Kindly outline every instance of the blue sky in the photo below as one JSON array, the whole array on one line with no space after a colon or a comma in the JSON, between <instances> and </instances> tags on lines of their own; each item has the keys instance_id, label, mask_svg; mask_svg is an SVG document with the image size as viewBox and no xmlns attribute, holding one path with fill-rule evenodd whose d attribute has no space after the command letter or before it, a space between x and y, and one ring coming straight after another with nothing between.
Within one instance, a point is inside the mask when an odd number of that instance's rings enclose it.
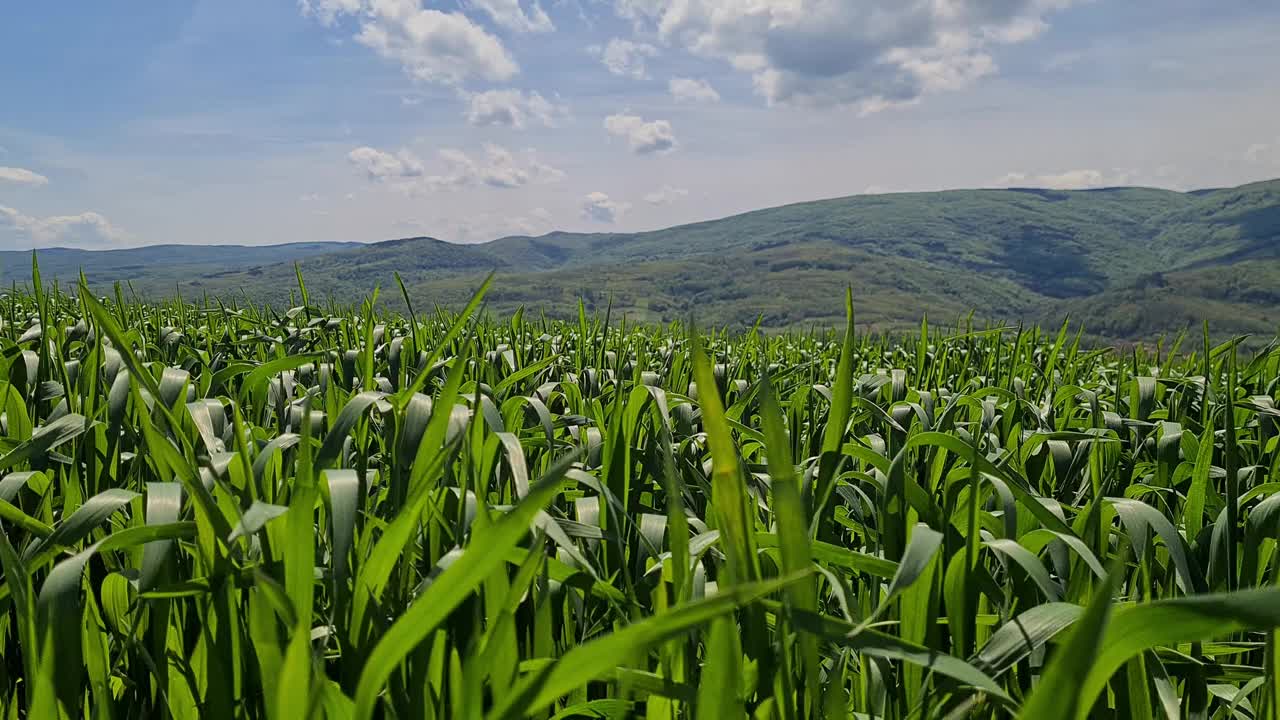
<instances>
[{"instance_id":1,"label":"blue sky","mask_svg":"<svg viewBox=\"0 0 1280 720\"><path fill-rule=\"evenodd\" d=\"M473 243L511 234L651 229L795 201L870 192L1020 185L1067 187L1137 184L1181 189L1231 185L1280 175L1280 5L1270 0L380 0L172 0L158 3L104 1L9 3L0 16L0 247L115 247L167 242L252 244L322 240L368 241L422 234Z\"/></svg>"}]
</instances>

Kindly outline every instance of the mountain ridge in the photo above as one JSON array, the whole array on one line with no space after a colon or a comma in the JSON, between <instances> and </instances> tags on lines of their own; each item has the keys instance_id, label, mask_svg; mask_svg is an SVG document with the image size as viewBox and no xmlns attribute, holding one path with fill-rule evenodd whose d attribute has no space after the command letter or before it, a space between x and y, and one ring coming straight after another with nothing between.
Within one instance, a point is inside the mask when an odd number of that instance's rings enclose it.
<instances>
[{"instance_id":1,"label":"mountain ridge","mask_svg":"<svg viewBox=\"0 0 1280 720\"><path fill-rule=\"evenodd\" d=\"M128 279L142 295L229 296L281 305L290 302L298 264L313 296L351 302L400 275L416 305L461 303L488 272L499 274L487 303L498 312L524 306L554 314L574 313L580 297L590 306L612 303L616 311L642 321L659 322L692 315L717 325L750 326L759 316L769 328L839 321L842 287L853 286L863 323L870 328L901 329L917 324L920 315L959 316L971 309L984 318L1055 322L1066 314L1087 315L1100 339L1136 339L1191 326L1198 307L1227 332L1274 332L1280 299L1267 289L1280 278L1280 179L1227 188L1185 192L1154 188L1124 187L1075 190L1036 188L959 190L850 196L800 202L645 232L548 233L538 236L509 236L478 244L454 244L428 236L332 246L311 243L237 256L235 266L161 265L90 274L91 283ZM385 293L388 305L403 304L398 293Z\"/></svg>"},{"instance_id":2,"label":"mountain ridge","mask_svg":"<svg viewBox=\"0 0 1280 720\"><path fill-rule=\"evenodd\" d=\"M358 247L363 244L346 242L303 242L262 245L200 245L169 243L128 248L110 248L91 250L61 247L35 249L41 265L42 275L67 281L76 281L82 268L97 282L128 281L140 270L154 273L160 268L177 279L190 272L209 272L215 269L236 270L261 264L281 262ZM30 281L32 249L0 251L0 281L7 283Z\"/></svg>"}]
</instances>

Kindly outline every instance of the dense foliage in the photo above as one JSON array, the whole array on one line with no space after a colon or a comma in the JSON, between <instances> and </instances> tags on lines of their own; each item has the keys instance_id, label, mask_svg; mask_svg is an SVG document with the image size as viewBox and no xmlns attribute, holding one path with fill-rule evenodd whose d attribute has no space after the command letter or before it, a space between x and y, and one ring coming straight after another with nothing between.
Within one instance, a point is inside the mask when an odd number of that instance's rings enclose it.
<instances>
[{"instance_id":1,"label":"dense foliage","mask_svg":"<svg viewBox=\"0 0 1280 720\"><path fill-rule=\"evenodd\" d=\"M300 285L301 304L289 310L163 303L43 289L37 274L34 293L0 298L0 566L0 700L4 717L661 718L1280 717L1276 626L1280 626L1278 348L1246 355L1236 343L1161 351L1085 351L1071 334L1004 328L919 331L918 340L894 342L848 330L842 335L699 334L687 328L624 327L581 309L576 323L476 314L483 290L462 313L381 315L372 299L359 309L318 306Z\"/></svg>"}]
</instances>

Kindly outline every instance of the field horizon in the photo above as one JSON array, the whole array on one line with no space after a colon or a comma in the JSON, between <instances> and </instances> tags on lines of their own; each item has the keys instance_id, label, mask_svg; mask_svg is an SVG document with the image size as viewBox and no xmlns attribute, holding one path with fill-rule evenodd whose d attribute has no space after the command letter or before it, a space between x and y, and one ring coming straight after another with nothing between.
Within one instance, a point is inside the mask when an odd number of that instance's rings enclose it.
<instances>
[{"instance_id":1,"label":"field horizon","mask_svg":"<svg viewBox=\"0 0 1280 720\"><path fill-rule=\"evenodd\" d=\"M1273 335L1280 319L1280 212L1280 179L1229 188L1184 192L1130 187L1069 191L1029 188L851 196L782 206L650 232L512 236L477 244L455 244L424 236L365 243L294 243L271 246L168 245L105 251L46 249L35 251L47 278L76 283L81 269L100 290L122 281L145 299L202 296L287 307L297 272L302 271L316 296L354 305L379 286L388 309L405 311L404 295L393 286L398 275L414 303L458 307L489 272L498 276L488 306L498 314L523 309L571 318L580 300L590 309L611 305L620 318L660 324L693 316L710 325L738 328L840 327L842 319L830 300L852 286L864 329L909 333L925 315L950 324L972 312L988 323L1058 325L1068 318L1083 322L1091 340L1098 343L1153 342L1210 324L1215 334ZM28 252L0 252L0 282L24 283L31 272Z\"/></svg>"}]
</instances>

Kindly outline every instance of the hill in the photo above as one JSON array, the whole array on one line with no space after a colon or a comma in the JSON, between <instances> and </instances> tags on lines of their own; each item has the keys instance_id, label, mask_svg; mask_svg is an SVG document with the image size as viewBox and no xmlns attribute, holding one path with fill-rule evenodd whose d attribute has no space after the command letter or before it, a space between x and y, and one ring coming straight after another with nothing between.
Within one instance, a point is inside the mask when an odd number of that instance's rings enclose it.
<instances>
[{"instance_id":1,"label":"hill","mask_svg":"<svg viewBox=\"0 0 1280 720\"><path fill-rule=\"evenodd\" d=\"M97 283L125 282L136 280L153 289L166 288L171 293L176 284L194 277L216 277L223 273L234 272L264 265L271 265L358 247L358 243L315 242L259 246L219 245L211 246L172 244L113 250L95 251L67 248L41 249L38 254L43 276L69 282L75 281L82 269ZM31 275L31 251L0 251L0 282L6 284L29 282Z\"/></svg>"},{"instance_id":2,"label":"hill","mask_svg":"<svg viewBox=\"0 0 1280 720\"><path fill-rule=\"evenodd\" d=\"M1185 193L1141 187L1070 191L1037 189L971 190L844 197L772 208L721 219L642 233L553 233L538 237L509 237L478 245L459 245L423 237L336 248L334 252L300 253L284 261L188 272L178 284L184 293L236 294L279 305L288 302L298 260L312 296L351 302L377 286L394 287L393 273L399 271L416 305L462 303L489 270L498 272L489 307L505 312L521 305L553 315L574 314L578 297L593 307L612 301L615 312L643 321L665 321L694 314L701 322L745 327L761 316L766 327L790 327L838 322L844 286L853 286L860 325L893 330L914 326L925 312L937 321L950 321L971 310L983 319L1056 323L1069 314L1081 320L1098 339L1139 340L1209 320L1218 332L1274 332L1280 319L1280 293L1271 290L1280 278L1280 180L1229 188ZM172 294L174 279L147 266L134 270L134 287L151 294ZM383 294L389 304L402 304L397 292ZM110 281L95 269L91 280Z\"/></svg>"}]
</instances>

